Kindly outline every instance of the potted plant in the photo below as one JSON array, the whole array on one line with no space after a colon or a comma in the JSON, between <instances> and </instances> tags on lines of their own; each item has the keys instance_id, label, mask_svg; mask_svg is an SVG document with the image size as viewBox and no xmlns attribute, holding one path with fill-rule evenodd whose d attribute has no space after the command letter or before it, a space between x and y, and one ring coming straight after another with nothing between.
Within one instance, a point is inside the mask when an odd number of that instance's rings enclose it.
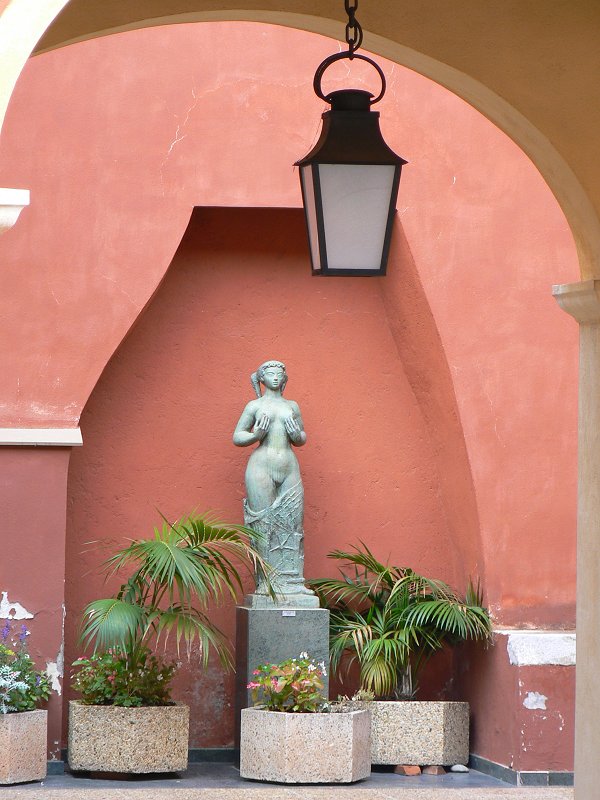
<instances>
[{"instance_id":1,"label":"potted plant","mask_svg":"<svg viewBox=\"0 0 600 800\"><path fill-rule=\"evenodd\" d=\"M330 609L330 648L332 668L339 671L342 666L358 661L361 689L372 693L377 700L371 704L372 718L372 763L430 765L466 764L469 754L469 705L461 702L420 702L415 700L420 673L431 656L446 646L470 639L490 641L492 635L491 620L483 602L480 588L469 583L465 597L461 597L445 583L419 575L409 568L385 565L376 559L366 545L362 544L352 552L334 551L328 557L344 562L341 579L319 579L311 582L323 605Z\"/></svg>"},{"instance_id":2,"label":"potted plant","mask_svg":"<svg viewBox=\"0 0 600 800\"><path fill-rule=\"evenodd\" d=\"M240 777L256 780L284 783L350 783L366 778L370 773L370 712L364 709L349 709L328 703L323 696L325 665L316 663L303 652L297 657L279 663L259 666L247 688L251 689L255 706L241 711L240 758Z\"/></svg>"},{"instance_id":3,"label":"potted plant","mask_svg":"<svg viewBox=\"0 0 600 800\"><path fill-rule=\"evenodd\" d=\"M81 695L81 700L70 702L69 717L68 759L71 770L140 773L186 770L188 758L189 708L172 702L169 683L175 669L153 652L162 637L174 632L178 649L182 639L189 648L198 641L203 665L207 667L210 650L216 651L225 670L233 667L229 641L207 616L207 606L229 594L234 600L242 589L241 567L254 574L268 575L269 569L254 547L256 534L244 526L225 524L205 516L193 514L174 523L165 522L154 531L154 538L134 541L107 560L103 566L107 576L131 566L133 571L114 597L93 601L84 609L81 638L85 646L95 645L94 655L76 660L73 686Z\"/></svg>"},{"instance_id":4,"label":"potted plant","mask_svg":"<svg viewBox=\"0 0 600 800\"><path fill-rule=\"evenodd\" d=\"M44 779L47 771L47 711L38 709L38 705L49 698L50 686L46 674L36 670L27 647L28 628L22 623L18 635L12 631L11 624L8 619L0 633L0 785Z\"/></svg>"}]
</instances>

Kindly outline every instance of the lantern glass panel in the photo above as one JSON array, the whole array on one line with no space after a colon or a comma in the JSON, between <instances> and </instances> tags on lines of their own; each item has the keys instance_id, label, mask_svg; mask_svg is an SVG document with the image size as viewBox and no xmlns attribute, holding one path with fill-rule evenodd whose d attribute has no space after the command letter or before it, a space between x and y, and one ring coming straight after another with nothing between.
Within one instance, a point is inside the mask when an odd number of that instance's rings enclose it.
<instances>
[{"instance_id":1,"label":"lantern glass panel","mask_svg":"<svg viewBox=\"0 0 600 800\"><path fill-rule=\"evenodd\" d=\"M302 181L303 195L307 224L312 265L314 271L321 270L321 265L318 236L317 217L315 198L315 191L313 177L312 166L310 165L301 168L300 172Z\"/></svg>"},{"instance_id":2,"label":"lantern glass panel","mask_svg":"<svg viewBox=\"0 0 600 800\"><path fill-rule=\"evenodd\" d=\"M387 165L318 164L328 269L360 270L380 268L381 264L396 166ZM313 239L311 231L311 249Z\"/></svg>"}]
</instances>

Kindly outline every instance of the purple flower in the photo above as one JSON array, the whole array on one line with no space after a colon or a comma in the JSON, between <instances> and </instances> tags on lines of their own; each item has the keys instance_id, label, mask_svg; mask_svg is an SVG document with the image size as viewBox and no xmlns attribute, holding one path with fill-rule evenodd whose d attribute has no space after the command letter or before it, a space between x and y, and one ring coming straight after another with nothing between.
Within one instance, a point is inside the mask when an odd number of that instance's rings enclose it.
<instances>
[{"instance_id":1,"label":"purple flower","mask_svg":"<svg viewBox=\"0 0 600 800\"><path fill-rule=\"evenodd\" d=\"M20 642L23 642L29 634L29 632L26 625L22 623L21 628L21 633L19 634L19 638Z\"/></svg>"},{"instance_id":2,"label":"purple flower","mask_svg":"<svg viewBox=\"0 0 600 800\"><path fill-rule=\"evenodd\" d=\"M7 618L7 620L1 632L0 633L0 637L2 641L2 642L6 642L10 634L10 622Z\"/></svg>"}]
</instances>

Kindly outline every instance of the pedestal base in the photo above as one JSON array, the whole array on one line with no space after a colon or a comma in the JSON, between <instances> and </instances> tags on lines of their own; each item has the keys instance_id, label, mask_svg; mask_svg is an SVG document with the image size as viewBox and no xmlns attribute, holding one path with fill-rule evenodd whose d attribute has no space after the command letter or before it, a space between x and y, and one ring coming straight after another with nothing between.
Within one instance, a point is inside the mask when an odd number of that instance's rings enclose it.
<instances>
[{"instance_id":1,"label":"pedestal base","mask_svg":"<svg viewBox=\"0 0 600 800\"><path fill-rule=\"evenodd\" d=\"M236 747L239 742L239 724L241 709L252 705L251 692L245 687L252 678L252 673L259 665L267 663L277 663L289 658L298 657L301 652L305 652L316 661L323 661L329 673L329 610L318 608L293 608L287 607L251 608L241 605L237 608L236 625ZM324 680L325 685L324 696L328 698L328 676Z\"/></svg>"}]
</instances>

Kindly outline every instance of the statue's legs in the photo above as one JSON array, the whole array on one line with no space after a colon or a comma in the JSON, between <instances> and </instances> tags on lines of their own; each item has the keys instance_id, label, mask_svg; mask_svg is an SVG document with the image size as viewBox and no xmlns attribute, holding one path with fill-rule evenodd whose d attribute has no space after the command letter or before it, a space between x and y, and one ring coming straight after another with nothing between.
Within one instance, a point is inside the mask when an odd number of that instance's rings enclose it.
<instances>
[{"instance_id":1,"label":"statue's legs","mask_svg":"<svg viewBox=\"0 0 600 800\"><path fill-rule=\"evenodd\" d=\"M265 538L257 544L260 554L276 572L273 582L277 592L282 595L313 594L305 587L303 572L304 560L303 537L303 489L301 481L297 481L278 496L270 506L259 511L254 511L247 499L244 504L245 516L245 524L260 533ZM265 583L259 581L256 594L267 594Z\"/></svg>"}]
</instances>

